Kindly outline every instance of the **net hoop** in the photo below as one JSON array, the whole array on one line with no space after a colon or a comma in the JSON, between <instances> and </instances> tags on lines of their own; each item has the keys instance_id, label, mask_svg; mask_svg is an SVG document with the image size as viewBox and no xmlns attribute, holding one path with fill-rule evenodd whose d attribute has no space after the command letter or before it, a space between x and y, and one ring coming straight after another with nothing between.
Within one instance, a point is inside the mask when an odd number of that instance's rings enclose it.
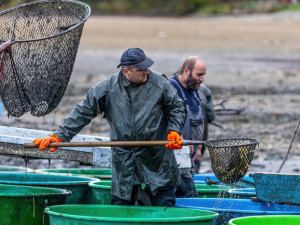
<instances>
[{"instance_id":1,"label":"net hoop","mask_svg":"<svg viewBox=\"0 0 300 225\"><path fill-rule=\"evenodd\" d=\"M86 14L85 18L75 25L70 29L68 29L64 31L59 32L55 34L39 38L30 39L24 40L14 40L15 43L28 42L40 41L41 40L53 38L64 34L70 32L80 26L85 23L90 16L91 14L91 10L90 6L84 3L79 1L67 0L42 0L40 1L32 2L13 7L8 9L1 12L0 13L0 17L6 14L16 10L20 8L25 7L32 5L48 3L52 3L63 2L75 4L82 6L86 9ZM9 39L1 39L0 37L0 41L3 42L9 41Z\"/></svg>"},{"instance_id":2,"label":"net hoop","mask_svg":"<svg viewBox=\"0 0 300 225\"><path fill-rule=\"evenodd\" d=\"M208 147L212 147L216 149L220 148L229 147L233 147L246 146L255 144L259 144L259 141L257 139L251 138L232 138L230 139L224 139L208 140L205 143L206 146ZM246 144L234 144L228 145L216 146L216 143L224 143L224 141L250 141L250 143Z\"/></svg>"},{"instance_id":3,"label":"net hoop","mask_svg":"<svg viewBox=\"0 0 300 225\"><path fill-rule=\"evenodd\" d=\"M205 146L206 146L210 154L211 162L212 169L217 178L222 182L228 184L232 184L238 182L247 172L250 167L251 162L253 158L255 149L258 144L259 146L259 141L255 139L251 138L235 138L231 139L225 139L209 140L205 142Z\"/></svg>"}]
</instances>

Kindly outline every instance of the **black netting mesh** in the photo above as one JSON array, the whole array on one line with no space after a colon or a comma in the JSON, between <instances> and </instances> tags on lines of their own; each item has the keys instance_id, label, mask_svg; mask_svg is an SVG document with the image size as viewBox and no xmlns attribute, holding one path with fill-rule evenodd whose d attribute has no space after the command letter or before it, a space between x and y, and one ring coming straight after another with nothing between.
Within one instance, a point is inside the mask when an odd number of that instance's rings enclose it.
<instances>
[{"instance_id":1,"label":"black netting mesh","mask_svg":"<svg viewBox=\"0 0 300 225\"><path fill-rule=\"evenodd\" d=\"M29 111L35 116L43 116L50 112L57 106L64 94L72 72L84 23L90 14L90 9L88 5L77 1L50 0L46 1L39 1L22 5L2 12L0 14L0 45L9 40L14 39L15 43L11 47L1 54L1 58L3 62L0 66L3 71L0 83L0 92L1 98L5 107L11 116L18 117Z\"/></svg>"},{"instance_id":2,"label":"black netting mesh","mask_svg":"<svg viewBox=\"0 0 300 225\"><path fill-rule=\"evenodd\" d=\"M0 8L2 6L5 0L0 0Z\"/></svg>"},{"instance_id":3,"label":"black netting mesh","mask_svg":"<svg viewBox=\"0 0 300 225\"><path fill-rule=\"evenodd\" d=\"M209 152L211 158L211 162L212 168L217 178L221 181L228 184L235 183L241 179L246 173L249 168L254 155L255 148L258 143L257 139L244 139L227 139L211 140L204 142Z\"/></svg>"}]
</instances>

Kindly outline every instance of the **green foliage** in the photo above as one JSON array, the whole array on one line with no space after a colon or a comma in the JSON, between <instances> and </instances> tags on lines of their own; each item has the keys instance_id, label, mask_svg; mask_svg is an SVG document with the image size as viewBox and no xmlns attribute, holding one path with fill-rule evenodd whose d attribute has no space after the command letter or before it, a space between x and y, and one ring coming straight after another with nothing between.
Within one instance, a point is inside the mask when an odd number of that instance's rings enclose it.
<instances>
[{"instance_id":1,"label":"green foliage","mask_svg":"<svg viewBox=\"0 0 300 225\"><path fill-rule=\"evenodd\" d=\"M274 10L275 11L291 10L294 11L300 11L300 3L296 3L298 4L281 4L275 7Z\"/></svg>"},{"instance_id":2,"label":"green foliage","mask_svg":"<svg viewBox=\"0 0 300 225\"><path fill-rule=\"evenodd\" d=\"M157 16L176 16L187 15L192 13L205 14L235 14L264 12L279 11L288 9L289 10L300 10L300 4L289 4L281 3L276 0L211 0L81 0L81 1L89 4L92 9L92 14L109 15L134 15ZM16 6L18 0L4 0L4 4L1 6L0 10L11 7ZM20 3L26 3L36 0L21 0Z\"/></svg>"},{"instance_id":3,"label":"green foliage","mask_svg":"<svg viewBox=\"0 0 300 225\"><path fill-rule=\"evenodd\" d=\"M219 4L215 4L217 5L209 5L202 7L198 9L198 13L203 14L203 13L206 14L228 14L230 11L231 10L229 5Z\"/></svg>"},{"instance_id":4,"label":"green foliage","mask_svg":"<svg viewBox=\"0 0 300 225\"><path fill-rule=\"evenodd\" d=\"M107 14L117 13L120 14L131 14L154 15L183 15L197 11L197 8L207 4L207 0L168 0L164 1L158 0L103 0L99 1L91 0L87 0L83 1L90 5L94 13Z\"/></svg>"}]
</instances>

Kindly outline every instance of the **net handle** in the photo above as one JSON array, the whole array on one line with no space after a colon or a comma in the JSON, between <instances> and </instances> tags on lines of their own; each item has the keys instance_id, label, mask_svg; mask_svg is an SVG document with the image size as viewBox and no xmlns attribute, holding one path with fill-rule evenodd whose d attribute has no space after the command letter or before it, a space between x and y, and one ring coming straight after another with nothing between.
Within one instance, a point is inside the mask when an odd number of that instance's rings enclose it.
<instances>
[{"instance_id":1,"label":"net handle","mask_svg":"<svg viewBox=\"0 0 300 225\"><path fill-rule=\"evenodd\" d=\"M12 44L16 43L15 42L11 40L10 40L8 41L7 41L4 43L0 45L0 55L3 51L4 53L8 48L12 46Z\"/></svg>"},{"instance_id":2,"label":"net handle","mask_svg":"<svg viewBox=\"0 0 300 225\"><path fill-rule=\"evenodd\" d=\"M170 142L171 141L161 140L155 140L153 141L109 141L89 142L58 142L52 143L48 146L51 147L105 147L124 146L130 147L137 146L141 147L150 146L164 146ZM205 143L203 141L183 140L182 144L183 146L190 145L201 144ZM33 144L35 143L25 143L24 146L26 148L37 148L40 146Z\"/></svg>"}]
</instances>

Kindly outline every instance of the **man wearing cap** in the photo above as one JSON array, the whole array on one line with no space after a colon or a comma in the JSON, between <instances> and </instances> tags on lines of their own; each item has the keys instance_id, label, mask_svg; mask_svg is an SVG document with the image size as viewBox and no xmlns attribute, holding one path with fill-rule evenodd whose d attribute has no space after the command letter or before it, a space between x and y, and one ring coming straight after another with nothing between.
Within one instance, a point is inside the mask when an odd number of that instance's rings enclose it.
<instances>
[{"instance_id":1,"label":"man wearing cap","mask_svg":"<svg viewBox=\"0 0 300 225\"><path fill-rule=\"evenodd\" d=\"M90 89L84 99L79 103L75 107L58 128L51 136L34 140L35 144L39 146L40 150L44 149L52 142L70 141L80 130L99 114L103 113L110 126L110 135L111 141L131 141L154 140L163 140L167 138L170 142L165 146L137 147L112 147L112 185L111 190L112 198L111 203L117 205L133 205L140 200L139 204L159 206L175 206L175 186L181 181L173 150L183 147L179 132L183 126L185 115L183 103L169 82L165 75L147 69L155 62L146 56L141 48L130 48L124 52L118 66L122 70L103 81L98 83ZM145 184L146 188L142 190L140 184ZM50 151L55 151L55 148L50 148ZM147 198L139 198L144 195Z\"/></svg>"}]
</instances>

